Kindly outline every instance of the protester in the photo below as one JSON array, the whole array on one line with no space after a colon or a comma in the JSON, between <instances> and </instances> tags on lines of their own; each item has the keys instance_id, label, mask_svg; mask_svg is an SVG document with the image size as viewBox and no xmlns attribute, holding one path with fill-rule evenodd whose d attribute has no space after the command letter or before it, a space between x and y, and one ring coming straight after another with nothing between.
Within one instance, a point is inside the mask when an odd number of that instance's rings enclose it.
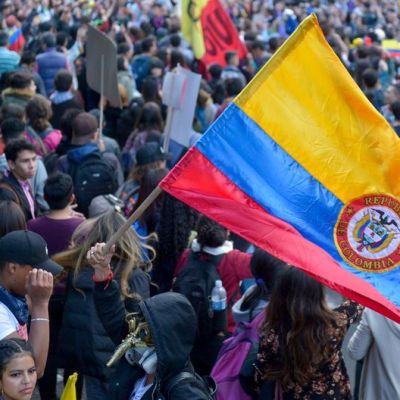
<instances>
[{"instance_id":1,"label":"protester","mask_svg":"<svg viewBox=\"0 0 400 400\"><path fill-rule=\"evenodd\" d=\"M31 400L37 379L37 373L34 355L31 346L24 340L15 338L5 339L0 341L0 384L1 398L5 400Z\"/></svg>"},{"instance_id":2,"label":"protester","mask_svg":"<svg viewBox=\"0 0 400 400\"><path fill-rule=\"evenodd\" d=\"M268 303L275 283L279 277L280 274L286 270L286 265L282 261L260 249L257 248L252 255L250 263L251 272L255 280L255 284L251 285L244 293L242 297L232 306L232 314L235 321L237 323L241 321L251 322L260 312L264 310Z\"/></svg>"},{"instance_id":3,"label":"protester","mask_svg":"<svg viewBox=\"0 0 400 400\"><path fill-rule=\"evenodd\" d=\"M76 370L85 377L87 396L91 399L101 399L106 397L110 374L114 371L104 366L113 353L114 346L103 327L96 312L93 296L95 284L92 279L92 271L86 261L86 255L91 245L99 241L107 241L123 224L126 220L116 212L111 212L103 215L94 221L89 221L90 225L82 226L85 230L85 239L82 243L76 241L80 234L79 228L73 238L72 248L55 256L55 260L68 269L67 293L65 303L59 346L59 356L61 365L69 371ZM146 264L142 264L142 245L134 231L130 229L123 234L116 247L116 256L112 265L112 271L119 284L119 294L131 310L136 308L139 300L150 296L150 281Z\"/></svg>"},{"instance_id":4,"label":"protester","mask_svg":"<svg viewBox=\"0 0 400 400\"><path fill-rule=\"evenodd\" d=\"M57 275L61 272L63 268L48 258L46 242L40 236L32 232L19 230L8 233L0 239L0 339L18 337L29 341L32 346L38 373L38 377L42 376L45 367L48 349L49 335L48 303L53 287L53 279L52 274ZM29 315L31 325L28 339L27 327ZM27 303L26 294L30 300L30 311Z\"/></svg>"},{"instance_id":5,"label":"protester","mask_svg":"<svg viewBox=\"0 0 400 400\"><path fill-rule=\"evenodd\" d=\"M132 212L138 199L140 184L147 171L154 170L165 169L166 165L166 161L170 156L170 154L164 152L158 142L149 142L142 146L138 151L136 155L136 164L132 169L125 183L117 190L116 194L124 203L124 214L128 217Z\"/></svg>"},{"instance_id":6,"label":"protester","mask_svg":"<svg viewBox=\"0 0 400 400\"><path fill-rule=\"evenodd\" d=\"M304 18L315 12L327 41L366 95L398 133L400 129L400 64L397 51L400 47L399 10L394 1L317 1L307 2L286 0L257 2L233 0L221 2L247 49L245 57L237 47L219 54L219 36L204 28L206 47L213 46L214 65L197 59L201 46L190 47L187 38L187 21L179 10L179 2L151 0L147 1L113 0L63 2L59 0L48 1L6 0L0 3L0 12L4 31L0 31L0 89L2 93L0 156L0 199L8 202L0 204L0 232L25 228L17 204L21 207L31 229L41 232L49 242L49 253L65 249L76 223L83 242L94 221L83 222L72 213L69 184L72 180L80 212L102 215L110 209L121 210L127 217L143 202L145 197L164 174L165 162L171 168L242 90L245 85L279 49L282 44ZM223 231L224 244L200 248L201 235L193 243L198 216L194 210L165 193L134 224L141 233L156 231L160 242L150 241L157 248L152 275L158 287L151 292L171 290L175 267L178 273L192 254L209 257L204 249L226 248L227 231ZM250 257L258 265L272 265L258 249L253 256L231 250L224 255L216 266L228 294L228 329L230 333L236 328L231 312L232 304L237 319L249 321L270 301L273 278L265 268L249 270ZM164 129L168 128L167 107L162 103L165 73L174 69L179 65L203 76L187 147L171 139L168 151L161 150ZM100 94L91 88L87 56L94 47L86 38L89 25L96 27L114 43L117 50L117 76L123 108L111 106L107 94L100 103ZM20 159L7 161L5 154L12 140L23 137L34 145L36 156L36 172L32 178L18 173ZM50 357L48 368L54 376L41 384L41 400L55 399L55 374L59 364ZM47 212L49 206L44 198L44 183L47 177L58 170L70 175L69 179L62 175L48 179L51 208L49 215L32 218ZM55 182L65 182L63 201L51 200ZM44 143L51 127L64 134L48 147ZM141 394L132 392L137 381L134 377L124 388L130 388L124 399L139 399ZM252 252L252 246L243 245L231 233L233 248ZM50 119L46 100L37 101L36 93L44 95L51 103L53 114ZM61 309L50 313L55 326L64 315ZM366 369L363 374L362 394L369 392L364 375L373 383ZM87 325L85 320L78 323L82 337ZM37 103L36 111L30 109L26 120L25 107ZM247 290L248 278L256 279L256 285ZM89 381L89 400L96 399ZM107 207L98 207L97 199L104 203L105 198ZM58 342L52 341L52 350L57 350ZM125 335L115 335L116 344ZM318 345L314 351L324 358ZM230 30L227 43L236 32ZM174 323L171 313L165 313L170 321ZM204 351L205 356L215 357L211 352ZM105 298L109 292L107 288L101 294ZM107 78L104 89L112 81ZM379 368L385 371L386 362ZM275 165L267 165L274 172ZM147 257L142 246L141 255ZM315 75L315 86L320 83ZM39 108L45 114L38 116ZM149 390L142 398L150 396ZM218 231L210 228L210 234Z\"/></svg>"},{"instance_id":7,"label":"protester","mask_svg":"<svg viewBox=\"0 0 400 400\"><path fill-rule=\"evenodd\" d=\"M28 222L28 229L39 234L47 241L49 255L51 256L68 248L72 235L75 230L84 220L81 216L74 215L72 207L75 201L72 178L69 175L61 173L56 173L49 177L46 181L44 188L44 195L50 209L47 214Z\"/></svg>"},{"instance_id":8,"label":"protester","mask_svg":"<svg viewBox=\"0 0 400 400\"><path fill-rule=\"evenodd\" d=\"M125 172L129 172L135 164L135 159L137 151L146 143L151 142L158 142L161 146L161 135L163 131L163 121L160 108L157 103L153 102L145 103L141 111L136 128L127 139L124 147L122 153L123 164Z\"/></svg>"},{"instance_id":9,"label":"protester","mask_svg":"<svg viewBox=\"0 0 400 400\"><path fill-rule=\"evenodd\" d=\"M239 66L240 60L237 51L229 51L225 53L225 59L227 66L222 70L221 79L224 81L228 79L232 79L234 78L239 79L243 87L245 86L247 82L245 77L241 71L240 72Z\"/></svg>"},{"instance_id":10,"label":"protester","mask_svg":"<svg viewBox=\"0 0 400 400\"><path fill-rule=\"evenodd\" d=\"M26 220L34 219L37 215L38 209L35 199L32 192L32 188L29 180L35 175L37 167L36 154L35 149L32 144L23 139L17 139L8 143L5 150L6 157L10 170L8 176L2 178L2 182L8 186L8 190L12 191L18 196L19 202L25 214Z\"/></svg>"},{"instance_id":11,"label":"protester","mask_svg":"<svg viewBox=\"0 0 400 400\"><path fill-rule=\"evenodd\" d=\"M68 61L65 55L61 53L56 50L56 39L53 33L49 32L43 35L41 39L45 49L44 53L36 55L36 60L38 71L38 73L41 77L44 83L47 95L49 96L52 92L54 88L54 79L58 71L62 69L68 69L69 65Z\"/></svg>"},{"instance_id":12,"label":"protester","mask_svg":"<svg viewBox=\"0 0 400 400\"><path fill-rule=\"evenodd\" d=\"M296 399L312 398L329 399L337 398L344 399L351 399L350 383L341 352L341 347L346 333L351 324L361 315L363 308L354 302L346 301L335 310L330 310L326 303L323 286L300 270L292 267L283 273L274 286L260 335L260 344L255 365L255 375L256 389L262 399L270 392L275 390L285 397Z\"/></svg>"},{"instance_id":13,"label":"protester","mask_svg":"<svg viewBox=\"0 0 400 400\"><path fill-rule=\"evenodd\" d=\"M140 347L134 347L128 352L123 351L117 359L122 356L115 374L111 379L108 396L109 400L118 399L145 399L163 394L167 398L171 400L192 399L209 399L210 395L204 383L193 374L193 368L189 361L189 356L196 334L196 316L190 303L181 295L174 293L164 293L143 301L139 302L139 313L130 315L131 320L135 320L134 328L130 331L125 321L126 312L136 311L129 307L125 308L118 293L118 287L110 274L110 264L113 254L112 250L104 257L103 252L104 243L98 243L87 252L88 261L94 269L94 279L96 283L94 296L97 312L105 328L115 343L119 343L129 331L139 343ZM179 379L181 371L190 374L183 380Z\"/></svg>"},{"instance_id":14,"label":"protester","mask_svg":"<svg viewBox=\"0 0 400 400\"><path fill-rule=\"evenodd\" d=\"M400 386L397 378L399 373L399 365L396 361L399 355L400 329L400 325L377 313L369 309L365 309L361 320L350 340L347 347L350 355L353 359L358 360L364 359L360 387L359 400L370 400L377 399L386 400L400 398Z\"/></svg>"},{"instance_id":15,"label":"protester","mask_svg":"<svg viewBox=\"0 0 400 400\"><path fill-rule=\"evenodd\" d=\"M37 66L36 65L36 54L29 50L25 50L21 55L20 64L18 71L26 73L31 75L36 87L37 93L43 95L41 96L46 96L46 93L43 81L39 74L36 71Z\"/></svg>"},{"instance_id":16,"label":"protester","mask_svg":"<svg viewBox=\"0 0 400 400\"><path fill-rule=\"evenodd\" d=\"M49 177L46 182L44 189L45 198L51 210L46 215L29 221L28 226L29 230L38 233L46 240L48 247L48 252L50 256L68 249L73 234L76 229L84 220L83 218L74 214L71 207L75 200L73 190L72 178L69 175L58 173ZM49 305L50 327L50 337L49 354L44 375L39 382L39 387L42 400L52 399L56 397L57 367L58 364L56 356L58 349L58 340L60 332L66 292L66 280L62 279L55 284L53 293L50 299Z\"/></svg>"},{"instance_id":17,"label":"protester","mask_svg":"<svg viewBox=\"0 0 400 400\"><path fill-rule=\"evenodd\" d=\"M34 95L26 105L26 115L28 122L27 133L33 140L37 139L38 143L37 153L40 155L46 155L51 152L53 152L61 141L62 135L58 129L54 129L50 123L50 121L52 114L51 104L49 100L40 95Z\"/></svg>"},{"instance_id":18,"label":"protester","mask_svg":"<svg viewBox=\"0 0 400 400\"><path fill-rule=\"evenodd\" d=\"M15 139L22 139L24 138L34 145L38 143L27 134L25 124L20 119L12 118L5 119L1 125L2 137L3 142L6 146L11 141ZM37 167L34 176L30 180L30 182L35 200L36 201L41 212L48 211L48 205L44 198L44 192L43 194L45 180L47 179L47 172L41 157L37 157L36 160ZM0 171L4 177L9 175L9 166L7 162L5 154L0 154Z\"/></svg>"},{"instance_id":19,"label":"protester","mask_svg":"<svg viewBox=\"0 0 400 400\"><path fill-rule=\"evenodd\" d=\"M198 301L202 302L202 299L196 299L196 284L204 286L206 299L203 300L205 304L210 296L216 280L220 279L227 293L225 316L229 318L229 331L233 330L234 324L231 312L231 306L239 293L239 285L241 280L251 277L250 266L250 255L233 250L232 242L228 241L228 231L217 223L201 215L197 225L197 238L193 240L190 251L184 252L178 263L176 271L176 279L173 285L173 290L186 295L193 302ZM209 374L218 354L219 349L228 331L228 324L226 318L224 324L221 323L222 318L215 318L207 313L198 314L199 332L191 355L191 359L197 372L203 375ZM198 283L192 280L195 273L199 276L195 279ZM192 304L198 312L201 308ZM190 275L184 271L190 271ZM204 333L200 328L204 327Z\"/></svg>"},{"instance_id":20,"label":"protester","mask_svg":"<svg viewBox=\"0 0 400 400\"><path fill-rule=\"evenodd\" d=\"M10 200L0 200L0 222L1 220L0 229L0 238L4 236L8 233L17 230L26 230L27 226L24 214L19 204L14 201Z\"/></svg>"},{"instance_id":21,"label":"protester","mask_svg":"<svg viewBox=\"0 0 400 400\"><path fill-rule=\"evenodd\" d=\"M191 233L196 229L198 216L195 210L167 193L164 193L160 213L160 222L157 231L158 241L157 245L156 258L153 269L153 280L158 286L161 292L169 291L172 286L172 282L176 265L183 252L187 247Z\"/></svg>"},{"instance_id":22,"label":"protester","mask_svg":"<svg viewBox=\"0 0 400 400\"><path fill-rule=\"evenodd\" d=\"M83 111L83 108L81 104L74 96L72 89L73 79L72 75L69 71L65 70L59 70L56 75L54 79L54 88L55 90L50 97L51 103L52 112L52 116L50 120L52 126L57 129L60 129L60 121L66 111L70 109L79 109Z\"/></svg>"},{"instance_id":23,"label":"protester","mask_svg":"<svg viewBox=\"0 0 400 400\"><path fill-rule=\"evenodd\" d=\"M32 77L32 75L24 72L15 72L9 77L8 82L8 87L3 90L2 95L2 105L15 104L25 108L31 98L35 95L36 91L36 86Z\"/></svg>"},{"instance_id":24,"label":"protester","mask_svg":"<svg viewBox=\"0 0 400 400\"><path fill-rule=\"evenodd\" d=\"M20 56L15 51L11 51L7 48L8 42L8 33L4 31L0 31L0 75L5 72L12 71L16 70L20 61Z\"/></svg>"},{"instance_id":25,"label":"protester","mask_svg":"<svg viewBox=\"0 0 400 400\"><path fill-rule=\"evenodd\" d=\"M73 130L70 148L66 155L60 157L57 163L59 171L72 175L78 207L78 211L87 214L90 203L93 198L101 194L114 193L118 186L122 181L122 172L119 161L114 154L107 152L102 153L97 141L98 135L98 126L96 118L87 113L81 113L74 119L72 124Z\"/></svg>"}]
</instances>

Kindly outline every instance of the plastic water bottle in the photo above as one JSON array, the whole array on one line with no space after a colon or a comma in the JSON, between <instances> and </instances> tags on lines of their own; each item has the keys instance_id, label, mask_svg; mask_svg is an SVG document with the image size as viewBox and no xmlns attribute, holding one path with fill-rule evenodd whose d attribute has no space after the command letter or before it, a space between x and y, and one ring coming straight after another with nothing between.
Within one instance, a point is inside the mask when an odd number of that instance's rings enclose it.
<instances>
[{"instance_id":1,"label":"plastic water bottle","mask_svg":"<svg viewBox=\"0 0 400 400\"><path fill-rule=\"evenodd\" d=\"M226 309L227 303L227 294L225 289L222 284L222 280L216 280L214 288L212 290L211 295L211 299L212 307L213 311L222 311Z\"/></svg>"}]
</instances>

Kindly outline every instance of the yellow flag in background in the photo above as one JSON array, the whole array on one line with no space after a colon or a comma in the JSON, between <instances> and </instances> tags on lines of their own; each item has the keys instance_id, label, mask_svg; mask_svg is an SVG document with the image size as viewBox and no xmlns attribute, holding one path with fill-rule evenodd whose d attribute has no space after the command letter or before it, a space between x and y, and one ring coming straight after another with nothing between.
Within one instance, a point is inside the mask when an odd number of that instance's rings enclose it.
<instances>
[{"instance_id":1,"label":"yellow flag in background","mask_svg":"<svg viewBox=\"0 0 400 400\"><path fill-rule=\"evenodd\" d=\"M77 372L69 376L69 377L65 387L60 400L75 400L77 399L76 392L76 383L78 376Z\"/></svg>"},{"instance_id":2,"label":"yellow flag in background","mask_svg":"<svg viewBox=\"0 0 400 400\"><path fill-rule=\"evenodd\" d=\"M182 25L182 32L185 39L189 42L193 49L194 54L197 59L201 59L206 51L205 46L202 26L200 20L203 9L207 4L208 0L200 0L196 1L190 0L182 0L182 17L181 21Z\"/></svg>"}]
</instances>

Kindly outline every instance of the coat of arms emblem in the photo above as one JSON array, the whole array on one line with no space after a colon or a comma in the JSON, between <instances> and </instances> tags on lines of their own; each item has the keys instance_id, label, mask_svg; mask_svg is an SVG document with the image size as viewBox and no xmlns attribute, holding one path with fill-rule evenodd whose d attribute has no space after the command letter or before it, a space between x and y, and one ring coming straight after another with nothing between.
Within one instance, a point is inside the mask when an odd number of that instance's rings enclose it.
<instances>
[{"instance_id":1,"label":"coat of arms emblem","mask_svg":"<svg viewBox=\"0 0 400 400\"><path fill-rule=\"evenodd\" d=\"M338 250L343 259L352 266L358 269L368 272L386 272L400 265L400 203L397 199L385 194L370 194L354 200L348 204L342 209L334 230L335 242Z\"/></svg>"}]
</instances>

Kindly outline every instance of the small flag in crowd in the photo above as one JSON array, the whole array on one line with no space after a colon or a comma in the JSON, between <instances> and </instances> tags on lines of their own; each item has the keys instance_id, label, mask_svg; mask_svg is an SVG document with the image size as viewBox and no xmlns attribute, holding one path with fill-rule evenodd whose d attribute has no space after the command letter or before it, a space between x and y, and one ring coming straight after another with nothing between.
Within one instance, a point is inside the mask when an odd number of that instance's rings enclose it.
<instances>
[{"instance_id":1,"label":"small flag in crowd","mask_svg":"<svg viewBox=\"0 0 400 400\"><path fill-rule=\"evenodd\" d=\"M209 65L215 62L225 67L226 63L224 56L226 51L237 51L239 58L245 57L247 51L245 46L240 39L237 31L231 19L218 0L202 0L194 2L191 0L182 0L182 32L184 36L192 46L196 58L202 61L205 65Z\"/></svg>"},{"instance_id":2,"label":"small flag in crowd","mask_svg":"<svg viewBox=\"0 0 400 400\"><path fill-rule=\"evenodd\" d=\"M25 44L25 39L23 35L22 30L21 28L13 28L13 29L9 31L9 41L8 48L13 51L20 52L23 48Z\"/></svg>"},{"instance_id":3,"label":"small flag in crowd","mask_svg":"<svg viewBox=\"0 0 400 400\"><path fill-rule=\"evenodd\" d=\"M68 380L65 386L60 400L77 400L76 391L76 384L78 376L78 373L74 373L68 377Z\"/></svg>"},{"instance_id":4,"label":"small flag in crowd","mask_svg":"<svg viewBox=\"0 0 400 400\"><path fill-rule=\"evenodd\" d=\"M384 39L381 43L383 49L387 52L388 52L391 58L396 58L400 57L400 43L398 40L394 39Z\"/></svg>"},{"instance_id":5,"label":"small flag in crowd","mask_svg":"<svg viewBox=\"0 0 400 400\"><path fill-rule=\"evenodd\" d=\"M162 182L161 188L260 247L287 262L298 267L333 289L395 320L400 323L400 200L400 140L387 122L371 104L360 90L325 39L315 16L306 19L249 84Z\"/></svg>"}]
</instances>

